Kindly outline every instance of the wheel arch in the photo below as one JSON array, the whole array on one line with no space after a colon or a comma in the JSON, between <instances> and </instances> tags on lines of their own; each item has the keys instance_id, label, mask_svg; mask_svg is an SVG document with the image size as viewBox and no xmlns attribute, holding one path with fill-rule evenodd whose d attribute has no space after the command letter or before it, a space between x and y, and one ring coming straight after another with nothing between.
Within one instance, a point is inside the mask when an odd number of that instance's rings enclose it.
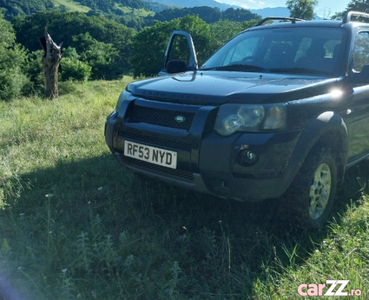
<instances>
[{"instance_id":1,"label":"wheel arch","mask_svg":"<svg viewBox=\"0 0 369 300\"><path fill-rule=\"evenodd\" d=\"M290 166L294 166L290 176L291 183L305 161L311 151L316 151L317 147L327 147L331 148L336 162L337 162L337 179L339 186L342 182L346 167L348 151L348 130L346 124L342 118L338 113L330 111L322 113L310 121L305 128L300 137L292 156Z\"/></svg>"}]
</instances>

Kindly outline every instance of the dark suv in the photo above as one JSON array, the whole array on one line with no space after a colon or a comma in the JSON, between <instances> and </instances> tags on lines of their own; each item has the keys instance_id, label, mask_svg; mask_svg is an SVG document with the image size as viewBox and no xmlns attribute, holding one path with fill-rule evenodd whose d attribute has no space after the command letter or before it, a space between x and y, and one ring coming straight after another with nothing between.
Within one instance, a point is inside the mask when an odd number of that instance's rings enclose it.
<instances>
[{"instance_id":1,"label":"dark suv","mask_svg":"<svg viewBox=\"0 0 369 300\"><path fill-rule=\"evenodd\" d=\"M369 40L369 14L350 11L342 21L305 21L287 18L265 19L256 26L240 33L220 49L199 68L191 36L187 32L173 31L166 50L164 68L156 78L130 83L120 96L115 109L107 118L105 130L105 139L114 156L126 167L132 171L187 188L225 198L247 201L258 201L270 198L279 198L278 211L285 217L312 227L319 227L327 220L338 188L347 169L369 156ZM185 39L189 55L185 56L179 49ZM181 59L172 59L176 52Z\"/></svg>"}]
</instances>

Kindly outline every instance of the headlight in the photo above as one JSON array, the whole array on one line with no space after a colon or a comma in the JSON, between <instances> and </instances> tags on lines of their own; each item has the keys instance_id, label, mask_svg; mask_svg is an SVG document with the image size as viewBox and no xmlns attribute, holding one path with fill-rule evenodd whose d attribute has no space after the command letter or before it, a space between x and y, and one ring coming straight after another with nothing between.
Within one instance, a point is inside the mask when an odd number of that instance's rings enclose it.
<instances>
[{"instance_id":1,"label":"headlight","mask_svg":"<svg viewBox=\"0 0 369 300\"><path fill-rule=\"evenodd\" d=\"M131 97L132 97L132 93L126 90L124 90L120 95L116 105L115 111L116 110L118 113L124 101Z\"/></svg>"},{"instance_id":2,"label":"headlight","mask_svg":"<svg viewBox=\"0 0 369 300\"><path fill-rule=\"evenodd\" d=\"M215 124L215 130L221 135L228 136L238 131L251 132L255 132L263 130L274 130L283 129L286 124L286 106L282 104L273 105L253 105L249 104L245 105L237 104L228 104L220 106Z\"/></svg>"}]
</instances>

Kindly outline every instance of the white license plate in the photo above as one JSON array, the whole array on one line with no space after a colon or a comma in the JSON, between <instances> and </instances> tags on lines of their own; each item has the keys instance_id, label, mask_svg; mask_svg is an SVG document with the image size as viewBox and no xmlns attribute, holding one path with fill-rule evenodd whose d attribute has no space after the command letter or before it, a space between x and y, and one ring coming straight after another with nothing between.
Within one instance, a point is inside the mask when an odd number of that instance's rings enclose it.
<instances>
[{"instance_id":1,"label":"white license plate","mask_svg":"<svg viewBox=\"0 0 369 300\"><path fill-rule=\"evenodd\" d=\"M171 151L164 149L148 146L141 144L125 140L124 145L124 154L125 156L133 158L150 163L166 167L176 169L177 165L177 152Z\"/></svg>"}]
</instances>

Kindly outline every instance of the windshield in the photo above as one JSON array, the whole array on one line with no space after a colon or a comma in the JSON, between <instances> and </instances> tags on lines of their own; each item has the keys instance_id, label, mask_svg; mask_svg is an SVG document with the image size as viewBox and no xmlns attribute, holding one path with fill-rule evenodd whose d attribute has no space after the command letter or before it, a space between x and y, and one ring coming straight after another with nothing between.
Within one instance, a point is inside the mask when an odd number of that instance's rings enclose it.
<instances>
[{"instance_id":1,"label":"windshield","mask_svg":"<svg viewBox=\"0 0 369 300\"><path fill-rule=\"evenodd\" d=\"M286 73L316 75L335 76L340 74L343 49L344 30L340 28L308 27L284 27L282 28L271 28L259 30L246 31L240 34L233 39L212 56L201 68L203 70L213 69L217 70Z\"/></svg>"}]
</instances>

